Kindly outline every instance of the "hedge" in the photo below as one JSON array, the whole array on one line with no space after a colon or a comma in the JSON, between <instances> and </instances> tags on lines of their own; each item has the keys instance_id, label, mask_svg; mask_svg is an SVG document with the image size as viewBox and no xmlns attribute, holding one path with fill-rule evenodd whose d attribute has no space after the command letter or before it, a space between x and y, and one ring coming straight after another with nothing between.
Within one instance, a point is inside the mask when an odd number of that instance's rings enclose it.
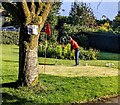
<instances>
[{"instance_id":1,"label":"hedge","mask_svg":"<svg viewBox=\"0 0 120 105\"><path fill-rule=\"evenodd\" d=\"M120 53L120 35L115 34L111 33L99 33L95 32L97 33L89 33L88 37L89 41L89 45L90 47L105 51L110 52L116 53Z\"/></svg>"},{"instance_id":2,"label":"hedge","mask_svg":"<svg viewBox=\"0 0 120 105\"><path fill-rule=\"evenodd\" d=\"M115 34L110 32L81 32L83 33L78 33L75 35L73 36L75 36L75 40L77 41L79 45L84 47L88 48L90 47L94 49L94 48L98 50L105 51L109 52L120 53L120 36L119 34Z\"/></svg>"},{"instance_id":3,"label":"hedge","mask_svg":"<svg viewBox=\"0 0 120 105\"><path fill-rule=\"evenodd\" d=\"M2 44L13 44L18 45L19 43L19 32L5 31L0 32L2 33Z\"/></svg>"}]
</instances>

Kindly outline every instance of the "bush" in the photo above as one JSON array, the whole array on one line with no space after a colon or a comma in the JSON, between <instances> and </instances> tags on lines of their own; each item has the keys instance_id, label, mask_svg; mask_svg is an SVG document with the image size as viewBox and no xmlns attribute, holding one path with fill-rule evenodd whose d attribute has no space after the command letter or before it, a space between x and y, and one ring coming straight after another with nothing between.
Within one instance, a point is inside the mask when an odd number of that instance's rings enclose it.
<instances>
[{"instance_id":1,"label":"bush","mask_svg":"<svg viewBox=\"0 0 120 105\"><path fill-rule=\"evenodd\" d=\"M54 59L55 57L60 58L62 58L62 49L61 45L57 45L55 49L54 47L53 54Z\"/></svg>"},{"instance_id":2,"label":"bush","mask_svg":"<svg viewBox=\"0 0 120 105\"><path fill-rule=\"evenodd\" d=\"M70 44L68 44L64 47L63 52L64 59L74 59L74 53L73 50L70 54L70 51L71 47Z\"/></svg>"},{"instance_id":3,"label":"bush","mask_svg":"<svg viewBox=\"0 0 120 105\"><path fill-rule=\"evenodd\" d=\"M2 31L2 44L13 44L18 45L19 43L19 33L17 32L6 31Z\"/></svg>"},{"instance_id":4,"label":"bush","mask_svg":"<svg viewBox=\"0 0 120 105\"><path fill-rule=\"evenodd\" d=\"M51 46L50 44L46 50L46 57L52 58L65 59L75 59L74 53L74 49L70 54L70 50L71 46L70 44L67 44L64 48L60 45L56 45L56 46L51 44ZM80 48L80 52L81 56L80 54L80 59L85 60L96 60L99 52L97 50L93 50L91 47L89 50L86 50L81 47ZM40 45L39 48L38 53L39 57L44 57L45 55L45 45L43 44L44 45Z\"/></svg>"},{"instance_id":5,"label":"bush","mask_svg":"<svg viewBox=\"0 0 120 105\"><path fill-rule=\"evenodd\" d=\"M98 56L99 52L98 50L94 50L91 48L88 50L86 50L81 47L80 46L80 50L81 56L79 57L83 60L96 60Z\"/></svg>"}]
</instances>

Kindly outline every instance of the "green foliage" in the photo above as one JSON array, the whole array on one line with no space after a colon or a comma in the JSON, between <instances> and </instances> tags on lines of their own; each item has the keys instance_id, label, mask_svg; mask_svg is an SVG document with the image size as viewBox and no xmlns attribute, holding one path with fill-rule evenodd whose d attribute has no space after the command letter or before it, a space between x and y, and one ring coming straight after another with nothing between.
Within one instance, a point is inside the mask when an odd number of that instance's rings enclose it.
<instances>
[{"instance_id":1,"label":"green foliage","mask_svg":"<svg viewBox=\"0 0 120 105\"><path fill-rule=\"evenodd\" d=\"M67 44L63 49L62 45L51 45L49 42L47 49L46 48L46 53L47 57L49 57L50 59L50 57L54 58L65 59L75 59L74 50L72 52L70 51L71 45L69 44ZM81 57L79 58L86 60L96 60L99 52L97 50L93 50L92 48L88 50L86 50L81 47L80 46ZM39 46L39 50L38 53L39 57L44 57L45 55L45 45L40 44L42 45Z\"/></svg>"},{"instance_id":2,"label":"green foliage","mask_svg":"<svg viewBox=\"0 0 120 105\"><path fill-rule=\"evenodd\" d=\"M74 25L66 23L64 23L62 27L61 25L61 29L58 37L62 37L60 38L64 37L69 36L67 35L74 37L74 39L76 39L81 43L79 44L85 46L85 44L87 48L88 46L88 45L86 41L88 41L87 38L82 32L93 32L97 30L94 28L87 27L85 26L81 26L78 24L79 25Z\"/></svg>"},{"instance_id":3,"label":"green foliage","mask_svg":"<svg viewBox=\"0 0 120 105\"><path fill-rule=\"evenodd\" d=\"M113 25L112 23L113 26L113 29L116 31L120 32L120 12L119 12L113 21Z\"/></svg>"},{"instance_id":4,"label":"green foliage","mask_svg":"<svg viewBox=\"0 0 120 105\"><path fill-rule=\"evenodd\" d=\"M2 43L5 44L13 44L18 45L19 43L19 33L17 32L3 31L2 32Z\"/></svg>"},{"instance_id":5,"label":"green foliage","mask_svg":"<svg viewBox=\"0 0 120 105\"><path fill-rule=\"evenodd\" d=\"M59 13L60 8L62 4L61 2L58 2L54 3L50 12L47 19L48 22L51 23L53 30L57 24L58 20L58 17L57 16Z\"/></svg>"},{"instance_id":6,"label":"green foliage","mask_svg":"<svg viewBox=\"0 0 120 105\"><path fill-rule=\"evenodd\" d=\"M56 16L60 13L58 13L62 3L60 2L55 2L53 5L51 10L47 18L46 23L47 21L50 25L51 31L52 32L49 39L50 42L54 43L57 41L58 33L58 29L57 31L56 27L58 24L58 16ZM44 36L46 35L42 33L45 32L45 24L42 30L41 36L39 37ZM41 39L44 40L44 38Z\"/></svg>"},{"instance_id":7,"label":"green foliage","mask_svg":"<svg viewBox=\"0 0 120 105\"><path fill-rule=\"evenodd\" d=\"M62 39L60 38L67 35L72 35L82 31L86 32L87 30L87 32L90 31L88 32L93 31L91 32L95 31L95 27L94 26L96 22L95 23L95 18L91 8L85 3L81 2L79 2L76 0L74 0L76 1L72 4L70 13L68 17L66 16L67 17L63 16L59 16L58 19L58 24L57 28L59 31L59 33L58 40ZM66 33L68 34L65 34Z\"/></svg>"},{"instance_id":8,"label":"green foliage","mask_svg":"<svg viewBox=\"0 0 120 105\"><path fill-rule=\"evenodd\" d=\"M80 27L82 26L78 25L73 25L65 23L64 23L62 28L64 32L67 32L67 35L72 35L70 34L76 33L81 31L81 28Z\"/></svg>"},{"instance_id":9,"label":"green foliage","mask_svg":"<svg viewBox=\"0 0 120 105\"><path fill-rule=\"evenodd\" d=\"M72 45L68 44L64 47L63 52L64 59L75 59L74 56L74 51L70 52L71 48L70 50L71 46Z\"/></svg>"},{"instance_id":10,"label":"green foliage","mask_svg":"<svg viewBox=\"0 0 120 105\"><path fill-rule=\"evenodd\" d=\"M62 49L61 45L58 45L55 47L54 54L53 56L58 58L62 58ZM49 52L48 51L48 53L49 53Z\"/></svg>"},{"instance_id":11,"label":"green foliage","mask_svg":"<svg viewBox=\"0 0 120 105\"><path fill-rule=\"evenodd\" d=\"M75 25L79 25L78 24L82 26L86 26L93 27L93 26L95 23L95 19L92 9L91 10L90 5L89 7L86 3L80 2L76 0L72 3L71 8L71 10L69 15L70 19L70 23Z\"/></svg>"},{"instance_id":12,"label":"green foliage","mask_svg":"<svg viewBox=\"0 0 120 105\"><path fill-rule=\"evenodd\" d=\"M93 50L91 47L89 50L85 50L82 48L80 48L81 54L81 59L86 60L96 60L98 56L99 52L97 50Z\"/></svg>"},{"instance_id":13,"label":"green foliage","mask_svg":"<svg viewBox=\"0 0 120 105\"><path fill-rule=\"evenodd\" d=\"M96 31L101 32L113 32L113 30L111 26L109 21L107 21L105 22L99 26L97 27Z\"/></svg>"},{"instance_id":14,"label":"green foliage","mask_svg":"<svg viewBox=\"0 0 120 105\"><path fill-rule=\"evenodd\" d=\"M49 39L49 42L54 43L56 43L57 42L58 32L55 28L54 30L53 28L52 33Z\"/></svg>"},{"instance_id":15,"label":"green foliage","mask_svg":"<svg viewBox=\"0 0 120 105\"><path fill-rule=\"evenodd\" d=\"M64 23L68 23L69 19L68 20L68 16L58 16L58 22L56 28L56 29L60 31L58 32L62 34L61 30L64 24Z\"/></svg>"}]
</instances>

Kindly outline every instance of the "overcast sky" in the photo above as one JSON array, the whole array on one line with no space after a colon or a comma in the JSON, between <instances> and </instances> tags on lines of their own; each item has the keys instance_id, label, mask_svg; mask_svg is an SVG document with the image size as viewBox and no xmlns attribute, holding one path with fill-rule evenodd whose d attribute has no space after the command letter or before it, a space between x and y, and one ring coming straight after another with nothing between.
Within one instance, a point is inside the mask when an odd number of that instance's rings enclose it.
<instances>
[{"instance_id":1,"label":"overcast sky","mask_svg":"<svg viewBox=\"0 0 120 105\"><path fill-rule=\"evenodd\" d=\"M111 0L113 1L109 0L96 0L96 2L93 2L93 0L89 1L91 0L80 0L84 2L86 1L89 5L90 3L90 6L93 10L94 14L97 19L102 19L103 14L104 15L110 19L111 20L113 20L116 15L117 15L118 11L118 1L120 0ZM71 7L71 3L73 2L67 2L69 1L65 0L64 1L61 7L60 14L64 16L68 16L69 14L70 9ZM63 12L62 9L66 10ZM120 4L119 2L119 6L120 8ZM101 3L99 2L102 1Z\"/></svg>"}]
</instances>

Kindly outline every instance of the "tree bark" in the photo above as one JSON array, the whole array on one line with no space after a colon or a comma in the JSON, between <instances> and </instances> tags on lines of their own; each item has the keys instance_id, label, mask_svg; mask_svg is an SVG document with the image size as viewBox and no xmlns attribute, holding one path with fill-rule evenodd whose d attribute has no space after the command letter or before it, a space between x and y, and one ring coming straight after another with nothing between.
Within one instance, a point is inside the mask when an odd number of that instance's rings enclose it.
<instances>
[{"instance_id":1,"label":"tree bark","mask_svg":"<svg viewBox=\"0 0 120 105\"><path fill-rule=\"evenodd\" d=\"M27 32L27 21L26 22L25 26L24 24L21 25L19 43L20 44L19 51L19 75L18 80L21 86L23 86L36 85L38 81L38 40L40 33L40 32L43 27L49 13L52 6L52 3L48 3L46 6L46 7L42 15L43 16L38 16L30 18L33 19L31 22L34 22L34 18L35 19L36 19L35 23L30 23L28 24L37 24L39 27L39 35L28 35ZM29 20L30 19L26 19L27 20ZM29 23L30 21L28 21Z\"/></svg>"},{"instance_id":2,"label":"tree bark","mask_svg":"<svg viewBox=\"0 0 120 105\"><path fill-rule=\"evenodd\" d=\"M19 67L18 82L21 86L25 86L34 85L38 82L38 39L41 31L43 27L49 13L52 7L53 3L51 0L46 1L48 2L41 1L43 0L38 0L38 2L35 2L35 0L31 0L31 2L27 2L27 0L23 0L20 2L16 2L16 4L15 4L8 2L3 2L2 4L6 10L10 12L13 17L17 20L20 25L20 30L19 47ZM27 34L27 25L38 25L39 29L39 34L37 35L31 35Z\"/></svg>"},{"instance_id":3,"label":"tree bark","mask_svg":"<svg viewBox=\"0 0 120 105\"><path fill-rule=\"evenodd\" d=\"M19 75L18 80L21 86L25 86L34 85L38 82L38 35L31 35L27 34L27 27L25 26L21 26L20 32L20 36L19 45L20 43L19 47L20 45L19 50Z\"/></svg>"}]
</instances>

